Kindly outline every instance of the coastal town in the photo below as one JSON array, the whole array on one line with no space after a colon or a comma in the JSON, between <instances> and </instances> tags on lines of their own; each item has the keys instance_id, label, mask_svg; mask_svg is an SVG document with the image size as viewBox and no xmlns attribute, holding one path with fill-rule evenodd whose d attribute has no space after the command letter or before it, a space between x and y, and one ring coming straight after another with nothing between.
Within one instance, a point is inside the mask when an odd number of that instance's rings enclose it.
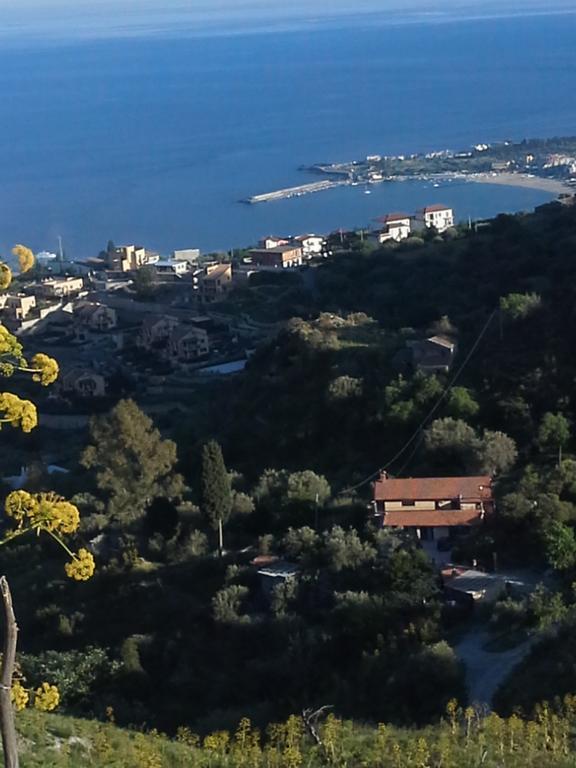
<instances>
[{"instance_id":1,"label":"coastal town","mask_svg":"<svg viewBox=\"0 0 576 768\"><path fill-rule=\"evenodd\" d=\"M266 236L255 247L228 254L202 254L195 248L176 250L167 257L136 244L115 245L112 241L97 257L75 261L67 260L63 253L39 252L34 271L21 276L1 298L0 318L3 324L33 351L46 350L60 361L61 375L44 423L65 426L79 423L70 415L85 412L95 400L108 398L120 384L149 402L177 402L192 384L241 371L255 348L277 330L277 324L262 322L244 312L238 313L231 298L246 288L279 273L313 274L314 267L339 254L350 234L340 230L330 235ZM413 213L388 213L374 221L374 228L359 235L367 248L399 244L423 233L442 235L455 227L454 211L450 207L436 203Z\"/></svg>"}]
</instances>

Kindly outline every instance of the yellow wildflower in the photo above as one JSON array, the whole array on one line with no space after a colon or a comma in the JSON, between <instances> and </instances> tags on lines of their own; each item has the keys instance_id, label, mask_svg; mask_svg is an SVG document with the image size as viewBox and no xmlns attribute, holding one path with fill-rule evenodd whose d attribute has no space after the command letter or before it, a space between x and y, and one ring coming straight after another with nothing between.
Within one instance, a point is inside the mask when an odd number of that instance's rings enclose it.
<instances>
[{"instance_id":1,"label":"yellow wildflower","mask_svg":"<svg viewBox=\"0 0 576 768\"><path fill-rule=\"evenodd\" d=\"M58 706L60 699L59 691L57 687L46 682L44 682L40 687L35 690L34 697L34 707L42 711L52 711Z\"/></svg>"},{"instance_id":2,"label":"yellow wildflower","mask_svg":"<svg viewBox=\"0 0 576 768\"><path fill-rule=\"evenodd\" d=\"M14 427L21 427L24 432L29 433L37 426L37 411L35 405L30 401L21 399L17 396L11 393L0 393L0 422L10 423Z\"/></svg>"},{"instance_id":3,"label":"yellow wildflower","mask_svg":"<svg viewBox=\"0 0 576 768\"><path fill-rule=\"evenodd\" d=\"M25 246L21 244L16 244L12 250L12 254L18 258L20 270L22 274L32 269L35 263L35 258L33 252Z\"/></svg>"},{"instance_id":4,"label":"yellow wildflower","mask_svg":"<svg viewBox=\"0 0 576 768\"><path fill-rule=\"evenodd\" d=\"M16 337L8 331L6 327L0 324L0 355L5 356L9 356L17 361L22 361L23 357L23 347ZM1 285L2 265L0 262L0 287Z\"/></svg>"},{"instance_id":5,"label":"yellow wildflower","mask_svg":"<svg viewBox=\"0 0 576 768\"><path fill-rule=\"evenodd\" d=\"M5 290L9 287L12 280L12 273L9 267L4 263L0 262L0 290Z\"/></svg>"},{"instance_id":6,"label":"yellow wildflower","mask_svg":"<svg viewBox=\"0 0 576 768\"><path fill-rule=\"evenodd\" d=\"M33 494L20 490L9 494L5 503L6 514L16 520L21 528L26 524L28 528L63 534L70 534L75 532L79 526L80 518L79 512L76 506L54 493L45 493Z\"/></svg>"},{"instance_id":7,"label":"yellow wildflower","mask_svg":"<svg viewBox=\"0 0 576 768\"><path fill-rule=\"evenodd\" d=\"M53 509L55 525L55 529L60 533L65 534L70 534L76 531L80 522L80 516L78 508L74 504L62 499L57 501L53 505Z\"/></svg>"},{"instance_id":8,"label":"yellow wildflower","mask_svg":"<svg viewBox=\"0 0 576 768\"><path fill-rule=\"evenodd\" d=\"M57 379L59 372L58 364L54 359L43 353L37 353L32 358L30 362L31 368L34 372L32 377L34 381L39 382L44 386L47 386L51 384Z\"/></svg>"},{"instance_id":9,"label":"yellow wildflower","mask_svg":"<svg viewBox=\"0 0 576 768\"><path fill-rule=\"evenodd\" d=\"M55 532L62 534L70 534L75 532L79 526L80 518L79 512L76 506L53 493L40 493L35 496L37 506L30 518L30 526L36 528L42 528L48 531Z\"/></svg>"},{"instance_id":10,"label":"yellow wildflower","mask_svg":"<svg viewBox=\"0 0 576 768\"><path fill-rule=\"evenodd\" d=\"M38 503L34 497L26 491L18 490L10 493L5 500L5 511L8 516L13 517L21 526L26 518L33 518L38 507Z\"/></svg>"},{"instance_id":11,"label":"yellow wildflower","mask_svg":"<svg viewBox=\"0 0 576 768\"><path fill-rule=\"evenodd\" d=\"M19 681L15 681L12 685L11 692L11 699L14 705L15 711L22 711L27 706L29 699L29 694Z\"/></svg>"},{"instance_id":12,"label":"yellow wildflower","mask_svg":"<svg viewBox=\"0 0 576 768\"><path fill-rule=\"evenodd\" d=\"M81 548L76 555L74 555L73 560L65 565L66 574L71 578L75 580L82 581L90 579L95 571L95 564L93 556L88 550Z\"/></svg>"}]
</instances>

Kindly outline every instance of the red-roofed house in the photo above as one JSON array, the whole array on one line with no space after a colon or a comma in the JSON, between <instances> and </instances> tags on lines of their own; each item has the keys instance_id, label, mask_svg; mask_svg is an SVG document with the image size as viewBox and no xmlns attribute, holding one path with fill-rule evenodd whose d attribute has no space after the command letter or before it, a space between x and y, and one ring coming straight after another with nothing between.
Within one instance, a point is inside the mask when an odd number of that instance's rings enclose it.
<instances>
[{"instance_id":1,"label":"red-roofed house","mask_svg":"<svg viewBox=\"0 0 576 768\"><path fill-rule=\"evenodd\" d=\"M454 226L454 216L453 209L442 204L436 204L425 207L417 212L417 218L424 222L424 225L429 228L434 227L439 232L443 232L447 229Z\"/></svg>"},{"instance_id":2,"label":"red-roofed house","mask_svg":"<svg viewBox=\"0 0 576 768\"><path fill-rule=\"evenodd\" d=\"M374 502L375 514L382 519L382 527L392 527L412 530L420 540L431 541L449 537L463 529L480 524L486 515L494 511L492 479L489 475L461 477L406 478L390 479L384 471L374 485Z\"/></svg>"},{"instance_id":3,"label":"red-roofed house","mask_svg":"<svg viewBox=\"0 0 576 768\"><path fill-rule=\"evenodd\" d=\"M390 213L376 219L384 226L378 234L378 240L380 244L390 240L399 241L408 237L411 232L411 219L410 215L403 213Z\"/></svg>"}]
</instances>

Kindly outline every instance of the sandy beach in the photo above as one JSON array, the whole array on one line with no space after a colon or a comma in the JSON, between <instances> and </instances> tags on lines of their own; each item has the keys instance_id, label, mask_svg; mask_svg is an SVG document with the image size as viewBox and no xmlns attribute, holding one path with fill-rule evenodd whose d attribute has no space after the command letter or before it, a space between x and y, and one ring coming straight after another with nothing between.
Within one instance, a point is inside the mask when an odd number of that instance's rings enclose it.
<instances>
[{"instance_id":1,"label":"sandy beach","mask_svg":"<svg viewBox=\"0 0 576 768\"><path fill-rule=\"evenodd\" d=\"M470 181L479 183L522 187L541 190L557 195L564 193L575 193L575 189L561 180L551 179L524 174L503 172L505 173L486 173L470 174L463 177Z\"/></svg>"}]
</instances>

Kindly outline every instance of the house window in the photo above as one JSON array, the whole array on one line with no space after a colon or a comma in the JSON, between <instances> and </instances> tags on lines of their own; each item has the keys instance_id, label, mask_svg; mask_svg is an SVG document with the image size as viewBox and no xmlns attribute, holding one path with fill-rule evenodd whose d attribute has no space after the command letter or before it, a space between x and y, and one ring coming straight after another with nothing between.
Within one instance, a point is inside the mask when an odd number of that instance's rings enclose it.
<instances>
[{"instance_id":1,"label":"house window","mask_svg":"<svg viewBox=\"0 0 576 768\"><path fill-rule=\"evenodd\" d=\"M401 502L402 506L414 506L414 501L412 500L402 500Z\"/></svg>"}]
</instances>

